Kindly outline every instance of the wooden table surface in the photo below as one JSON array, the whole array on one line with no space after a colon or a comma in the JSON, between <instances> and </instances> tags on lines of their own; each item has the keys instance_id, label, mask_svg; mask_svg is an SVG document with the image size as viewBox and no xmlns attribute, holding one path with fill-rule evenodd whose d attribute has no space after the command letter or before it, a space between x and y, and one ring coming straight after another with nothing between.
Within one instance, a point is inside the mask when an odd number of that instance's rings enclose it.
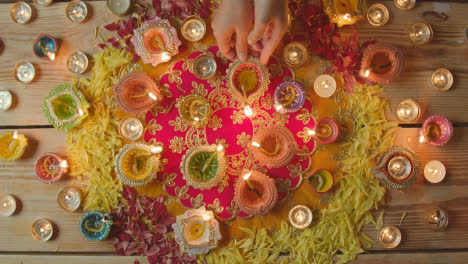
<instances>
[{"instance_id":1,"label":"wooden table surface","mask_svg":"<svg viewBox=\"0 0 468 264\"><path fill-rule=\"evenodd\" d=\"M399 79L386 86L385 96L389 100L392 110L402 99L413 98L421 104L424 112L421 119L415 124L405 124L398 130L395 144L407 145L412 148L420 159L423 166L430 160L439 159L447 165L448 174L441 184L426 183L422 174L414 185L405 191L388 191L384 225L398 225L403 212L408 213L400 228L404 236L401 245L395 249L386 250L377 243L367 253L359 256L356 263L467 263L468 248L468 123L468 47L465 32L468 22L468 3L448 2L418 2L413 10L407 11L397 10L392 1L382 1L390 10L391 21L383 27L374 27L364 23L357 25L361 40L374 39L391 43L401 47L404 52L405 68ZM107 10L105 1L89 1L90 17L85 23L71 23L65 16L66 3L55 3L47 8L32 4L36 18L26 25L12 23L9 13L12 3L8 0L0 0L0 38L4 47L0 57L0 89L8 89L15 94L15 104L9 111L0 113L0 132L15 129L29 137L31 145L22 159L16 162L0 162L0 193L11 193L21 201L19 211L13 216L0 218L0 263L131 263L141 257L123 257L113 256L113 247L106 243L92 243L85 240L79 232L78 223L82 212L72 213L65 212L58 207L56 200L58 192L70 183L71 179L48 185L38 182L33 169L33 163L42 152L65 152L65 133L57 131L50 126L41 111L42 99L51 89L64 82L69 82L73 77L65 65L68 54L80 50L90 54L97 52L95 34L95 27L104 25L118 19ZM455 136L445 147L434 147L416 143L417 131L422 119L433 114L443 114L455 123ZM409 42L407 31L410 24L422 20L425 11L444 12L449 18L445 21L429 21L434 29L434 40L428 45L415 47ZM42 32L60 39L60 49L56 60L52 62L39 60L32 53L32 42ZM424 225L424 210L430 205L438 205L448 210L449 218L449 227L442 232L433 232ZM38 242L31 237L31 224L36 220L44 217L52 220L58 229L57 235L50 242ZM430 87L429 80L432 71L440 67L446 67L454 73L454 87L446 92L439 92ZM16 63L26 59L38 66L39 72L35 81L27 85L17 82L12 75ZM373 226L365 226L364 231L377 242L378 231ZM388 112L388 119L394 119L392 114Z\"/></svg>"}]
</instances>

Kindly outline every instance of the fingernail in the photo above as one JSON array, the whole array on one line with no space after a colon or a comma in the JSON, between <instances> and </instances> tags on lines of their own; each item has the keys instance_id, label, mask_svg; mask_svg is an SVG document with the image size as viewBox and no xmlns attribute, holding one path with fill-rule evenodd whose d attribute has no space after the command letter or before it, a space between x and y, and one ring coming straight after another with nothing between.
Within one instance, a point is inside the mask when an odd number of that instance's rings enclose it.
<instances>
[{"instance_id":1,"label":"fingernail","mask_svg":"<svg viewBox=\"0 0 468 264\"><path fill-rule=\"evenodd\" d=\"M239 53L239 57L241 61L242 59L242 61L246 59L246 54L244 53Z\"/></svg>"}]
</instances>

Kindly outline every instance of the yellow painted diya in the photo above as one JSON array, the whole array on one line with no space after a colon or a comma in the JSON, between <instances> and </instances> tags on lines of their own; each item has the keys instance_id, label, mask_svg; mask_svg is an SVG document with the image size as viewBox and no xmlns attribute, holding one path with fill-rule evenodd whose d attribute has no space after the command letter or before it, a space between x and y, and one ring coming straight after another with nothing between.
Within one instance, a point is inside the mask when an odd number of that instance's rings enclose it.
<instances>
[{"instance_id":1,"label":"yellow painted diya","mask_svg":"<svg viewBox=\"0 0 468 264\"><path fill-rule=\"evenodd\" d=\"M28 145L28 140L25 136L14 131L15 132L6 132L0 135L0 159L7 161L12 161L17 160L23 155L25 150Z\"/></svg>"},{"instance_id":2,"label":"yellow painted diya","mask_svg":"<svg viewBox=\"0 0 468 264\"><path fill-rule=\"evenodd\" d=\"M209 117L210 109L208 101L202 96L194 95L190 95L182 98L180 103L178 105L179 114L184 121L192 126L201 127L206 125Z\"/></svg>"},{"instance_id":3,"label":"yellow painted diya","mask_svg":"<svg viewBox=\"0 0 468 264\"><path fill-rule=\"evenodd\" d=\"M323 4L325 13L329 16L331 22L337 24L339 28L344 25L350 25L354 24L362 18L363 10L365 6L366 2L365 0L323 0Z\"/></svg>"}]
</instances>

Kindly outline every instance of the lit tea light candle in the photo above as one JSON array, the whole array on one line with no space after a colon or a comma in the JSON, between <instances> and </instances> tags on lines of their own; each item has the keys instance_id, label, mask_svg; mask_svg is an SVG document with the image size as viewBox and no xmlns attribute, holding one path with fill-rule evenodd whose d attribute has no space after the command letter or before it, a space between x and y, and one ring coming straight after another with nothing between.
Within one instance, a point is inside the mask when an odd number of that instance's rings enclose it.
<instances>
[{"instance_id":1,"label":"lit tea light candle","mask_svg":"<svg viewBox=\"0 0 468 264\"><path fill-rule=\"evenodd\" d=\"M291 66L292 67L298 67L302 65L307 61L309 56L306 48L302 43L296 42L291 42L284 47L283 54L283 58L287 65Z\"/></svg>"},{"instance_id":2,"label":"lit tea light candle","mask_svg":"<svg viewBox=\"0 0 468 264\"><path fill-rule=\"evenodd\" d=\"M32 226L32 236L37 240L43 241L47 241L51 239L53 235L54 231L53 223L50 221L46 219L41 219L36 221L35 221Z\"/></svg>"},{"instance_id":3,"label":"lit tea light candle","mask_svg":"<svg viewBox=\"0 0 468 264\"><path fill-rule=\"evenodd\" d=\"M205 80L203 79L208 79L215 75L217 70L217 65L215 59L211 56L203 54L202 54L195 59L192 65L192 72L200 79Z\"/></svg>"},{"instance_id":4,"label":"lit tea light candle","mask_svg":"<svg viewBox=\"0 0 468 264\"><path fill-rule=\"evenodd\" d=\"M403 156L394 156L389 162L387 166L388 173L395 179L400 180L406 179L411 173L412 169L412 165L410 161L407 157Z\"/></svg>"},{"instance_id":5,"label":"lit tea light candle","mask_svg":"<svg viewBox=\"0 0 468 264\"><path fill-rule=\"evenodd\" d=\"M42 6L48 6L52 4L53 2L53 0L34 0L35 3Z\"/></svg>"},{"instance_id":6,"label":"lit tea light candle","mask_svg":"<svg viewBox=\"0 0 468 264\"><path fill-rule=\"evenodd\" d=\"M243 178L246 182L246 184L247 184L250 191L254 191L257 195L259 197L261 197L261 194L260 193L250 181L249 179L252 173L253 172L250 172L248 173L244 175L243 174Z\"/></svg>"},{"instance_id":7,"label":"lit tea light candle","mask_svg":"<svg viewBox=\"0 0 468 264\"><path fill-rule=\"evenodd\" d=\"M432 183L438 183L442 181L445 178L446 174L446 169L443 163L439 161L435 160L431 160L433 161L428 162L425 167L424 170L424 175L427 181L431 182Z\"/></svg>"},{"instance_id":8,"label":"lit tea light candle","mask_svg":"<svg viewBox=\"0 0 468 264\"><path fill-rule=\"evenodd\" d=\"M130 12L131 8L131 0L107 0L107 6L110 11L115 15L120 16L124 16L128 14Z\"/></svg>"},{"instance_id":9,"label":"lit tea light candle","mask_svg":"<svg viewBox=\"0 0 468 264\"><path fill-rule=\"evenodd\" d=\"M416 2L416 0L394 0L394 2L395 6L401 10L409 10L413 8Z\"/></svg>"},{"instance_id":10,"label":"lit tea light candle","mask_svg":"<svg viewBox=\"0 0 468 264\"><path fill-rule=\"evenodd\" d=\"M68 5L66 9L66 15L68 19L74 22L81 22L85 20L88 14L87 4L86 6L85 2L79 1L73 1L68 4Z\"/></svg>"},{"instance_id":11,"label":"lit tea light candle","mask_svg":"<svg viewBox=\"0 0 468 264\"><path fill-rule=\"evenodd\" d=\"M438 207L434 207L427 211L426 221L425 221L428 226L434 231L441 231L447 227L448 223L448 215L446 211L441 208Z\"/></svg>"},{"instance_id":12,"label":"lit tea light candle","mask_svg":"<svg viewBox=\"0 0 468 264\"><path fill-rule=\"evenodd\" d=\"M336 89L336 82L334 78L330 75L329 75L323 74L325 75L319 75L314 82L314 90L318 96L325 98L327 98L331 96L335 93Z\"/></svg>"},{"instance_id":13,"label":"lit tea light candle","mask_svg":"<svg viewBox=\"0 0 468 264\"><path fill-rule=\"evenodd\" d=\"M10 15L12 19L15 23L19 23L24 24L28 22L31 19L32 15L32 10L30 5L26 3L21 1L22 2L17 2L11 7L10 11Z\"/></svg>"},{"instance_id":14,"label":"lit tea light candle","mask_svg":"<svg viewBox=\"0 0 468 264\"><path fill-rule=\"evenodd\" d=\"M80 206L82 201L82 197L80 189L74 186L68 186L61 190L58 195L57 200L58 203L61 208L66 211L73 211L77 210Z\"/></svg>"},{"instance_id":15,"label":"lit tea light candle","mask_svg":"<svg viewBox=\"0 0 468 264\"><path fill-rule=\"evenodd\" d=\"M374 26L382 26L386 24L388 22L389 18L389 12L386 6L382 4L373 4L368 8L367 15L367 19L370 24Z\"/></svg>"},{"instance_id":16,"label":"lit tea light candle","mask_svg":"<svg viewBox=\"0 0 468 264\"><path fill-rule=\"evenodd\" d=\"M432 39L433 35L433 31L431 26L429 24L422 22L418 22L420 23L416 23L411 26L409 36L412 42L416 44L424 44L429 43Z\"/></svg>"},{"instance_id":17,"label":"lit tea light candle","mask_svg":"<svg viewBox=\"0 0 468 264\"><path fill-rule=\"evenodd\" d=\"M379 240L384 247L387 248L394 248L396 247L400 244L402 237L401 231L396 227L394 226L388 226L383 228L380 232L379 236Z\"/></svg>"},{"instance_id":18,"label":"lit tea light candle","mask_svg":"<svg viewBox=\"0 0 468 264\"><path fill-rule=\"evenodd\" d=\"M420 107L414 100L408 99L407 100L401 101L398 106L396 110L396 113L398 117L401 121L408 122L412 122L416 120L420 115Z\"/></svg>"},{"instance_id":19,"label":"lit tea light candle","mask_svg":"<svg viewBox=\"0 0 468 264\"><path fill-rule=\"evenodd\" d=\"M142 123L139 118L133 117L127 117L120 122L119 128L119 132L121 136L128 140L135 141L141 138L144 128Z\"/></svg>"},{"instance_id":20,"label":"lit tea light candle","mask_svg":"<svg viewBox=\"0 0 468 264\"><path fill-rule=\"evenodd\" d=\"M6 90L0 90L0 111L6 111L11 107L12 103L12 95L10 91Z\"/></svg>"},{"instance_id":21,"label":"lit tea light candle","mask_svg":"<svg viewBox=\"0 0 468 264\"><path fill-rule=\"evenodd\" d=\"M33 81L36 73L35 68L33 64L28 62L19 62L15 67L15 78L19 81L23 83L29 83Z\"/></svg>"},{"instance_id":22,"label":"lit tea light candle","mask_svg":"<svg viewBox=\"0 0 468 264\"><path fill-rule=\"evenodd\" d=\"M433 72L432 76L431 77L431 83L434 88L440 91L446 91L450 89L452 87L453 83L453 77L452 73L448 70L443 68L440 68Z\"/></svg>"},{"instance_id":23,"label":"lit tea light candle","mask_svg":"<svg viewBox=\"0 0 468 264\"><path fill-rule=\"evenodd\" d=\"M88 67L89 60L88 59L87 55L82 52L74 52L68 59L67 65L69 70L73 73L81 74L85 72Z\"/></svg>"},{"instance_id":24,"label":"lit tea light candle","mask_svg":"<svg viewBox=\"0 0 468 264\"><path fill-rule=\"evenodd\" d=\"M312 223L313 217L312 210L311 212L310 208L304 205L295 205L289 212L288 219L289 217L289 222L295 227L299 229L303 229L308 227Z\"/></svg>"},{"instance_id":25,"label":"lit tea light candle","mask_svg":"<svg viewBox=\"0 0 468 264\"><path fill-rule=\"evenodd\" d=\"M182 34L185 39L189 41L193 42L201 40L204 36L206 32L206 26L204 21L200 18L196 16L191 16L186 18L182 26L181 31Z\"/></svg>"},{"instance_id":26,"label":"lit tea light candle","mask_svg":"<svg viewBox=\"0 0 468 264\"><path fill-rule=\"evenodd\" d=\"M0 215L3 216L10 216L14 214L16 210L16 201L15 197L9 194L4 194L0 195Z\"/></svg>"}]
</instances>

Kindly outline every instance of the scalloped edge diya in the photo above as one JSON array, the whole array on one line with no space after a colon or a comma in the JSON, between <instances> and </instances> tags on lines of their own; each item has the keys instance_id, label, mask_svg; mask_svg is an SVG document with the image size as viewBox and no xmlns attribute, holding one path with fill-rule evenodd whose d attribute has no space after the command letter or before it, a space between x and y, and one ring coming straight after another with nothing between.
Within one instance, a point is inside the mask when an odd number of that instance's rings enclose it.
<instances>
[{"instance_id":1,"label":"scalloped edge diya","mask_svg":"<svg viewBox=\"0 0 468 264\"><path fill-rule=\"evenodd\" d=\"M124 111L131 114L138 115L146 112L152 108L154 104L163 100L163 97L159 90L158 86L151 76L144 72L131 72L120 79L113 89L116 101L119 107Z\"/></svg>"},{"instance_id":2,"label":"scalloped edge diya","mask_svg":"<svg viewBox=\"0 0 468 264\"><path fill-rule=\"evenodd\" d=\"M276 111L290 113L296 112L301 109L305 102L305 93L303 85L297 81L285 81L279 84L275 90L274 96L274 100L275 108L278 110Z\"/></svg>"},{"instance_id":3,"label":"scalloped edge diya","mask_svg":"<svg viewBox=\"0 0 468 264\"><path fill-rule=\"evenodd\" d=\"M446 117L439 115L434 115L427 118L424 122L419 132L420 140L421 143L428 143L435 146L441 146L445 144L450 140L453 135L453 128L452 124Z\"/></svg>"},{"instance_id":4,"label":"scalloped edge diya","mask_svg":"<svg viewBox=\"0 0 468 264\"><path fill-rule=\"evenodd\" d=\"M79 224L81 233L86 240L93 241L100 241L105 240L110 232L113 221L113 217L105 212L99 211L91 211L83 215L81 219ZM94 221L90 224L93 226L87 226L88 221ZM96 223L99 221L101 223Z\"/></svg>"},{"instance_id":5,"label":"scalloped edge diya","mask_svg":"<svg viewBox=\"0 0 468 264\"><path fill-rule=\"evenodd\" d=\"M190 125L197 127L204 127L208 122L208 118L210 115L211 111L209 103L205 97L198 95L186 95L188 96L181 97L181 99L177 106L179 114L183 121ZM206 113L200 113L199 106L201 104L206 108Z\"/></svg>"},{"instance_id":6,"label":"scalloped edge diya","mask_svg":"<svg viewBox=\"0 0 468 264\"><path fill-rule=\"evenodd\" d=\"M276 204L278 200L278 191L274 179L263 173L256 171L250 171L244 170L241 177L238 178L235 184L234 195L234 200L241 210L251 216L264 215L268 214Z\"/></svg>"},{"instance_id":7,"label":"scalloped edge diya","mask_svg":"<svg viewBox=\"0 0 468 264\"><path fill-rule=\"evenodd\" d=\"M329 16L331 22L337 24L339 28L345 25L350 25L354 24L363 18L362 9L363 11L364 0L357 0L357 10L353 10L353 12L344 11L341 13L337 9L337 5L334 3L339 1L335 0L324 0L323 5L325 13ZM353 7L348 7L351 8Z\"/></svg>"},{"instance_id":8,"label":"scalloped edge diya","mask_svg":"<svg viewBox=\"0 0 468 264\"><path fill-rule=\"evenodd\" d=\"M312 190L317 193L325 193L331 190L334 184L334 179L333 175L329 170L324 168L320 168L311 173L309 177L308 176L307 181L311 186ZM315 177L319 180L317 184L321 184L316 187L313 182ZM327 188L322 188L325 187Z\"/></svg>"},{"instance_id":9,"label":"scalloped edge diya","mask_svg":"<svg viewBox=\"0 0 468 264\"><path fill-rule=\"evenodd\" d=\"M336 141L339 135L339 126L337 122L331 118L327 117L323 117L325 118L320 118L317 122L314 129L315 133L315 137L318 142L322 144L330 144ZM327 132L324 136L322 132L323 131L316 131L324 124L330 127L331 131L326 130L328 131Z\"/></svg>"},{"instance_id":10,"label":"scalloped edge diya","mask_svg":"<svg viewBox=\"0 0 468 264\"><path fill-rule=\"evenodd\" d=\"M55 153L47 152L40 155L36 161L34 166L36 174L40 180L44 183L48 184L56 182L62 178L68 170L68 166L67 161Z\"/></svg>"},{"instance_id":11,"label":"scalloped edge diya","mask_svg":"<svg viewBox=\"0 0 468 264\"><path fill-rule=\"evenodd\" d=\"M22 134L17 133L17 131L10 132L8 131L0 134L0 144L2 147L8 147L8 153L0 152L0 160L7 161L13 161L17 160L22 157L28 145L28 138ZM1 142L5 140L9 140L6 142Z\"/></svg>"},{"instance_id":12,"label":"scalloped edge diya","mask_svg":"<svg viewBox=\"0 0 468 264\"><path fill-rule=\"evenodd\" d=\"M368 46L365 50L362 57L360 75L374 82L381 84L388 84L392 80L396 79L399 75L403 69L403 54L401 50L387 43L376 43ZM381 66L374 66L372 62L378 58L376 56L381 54L387 57L388 63ZM390 67L387 71L380 73L375 73L375 67L379 67L379 70L385 68Z\"/></svg>"}]
</instances>

